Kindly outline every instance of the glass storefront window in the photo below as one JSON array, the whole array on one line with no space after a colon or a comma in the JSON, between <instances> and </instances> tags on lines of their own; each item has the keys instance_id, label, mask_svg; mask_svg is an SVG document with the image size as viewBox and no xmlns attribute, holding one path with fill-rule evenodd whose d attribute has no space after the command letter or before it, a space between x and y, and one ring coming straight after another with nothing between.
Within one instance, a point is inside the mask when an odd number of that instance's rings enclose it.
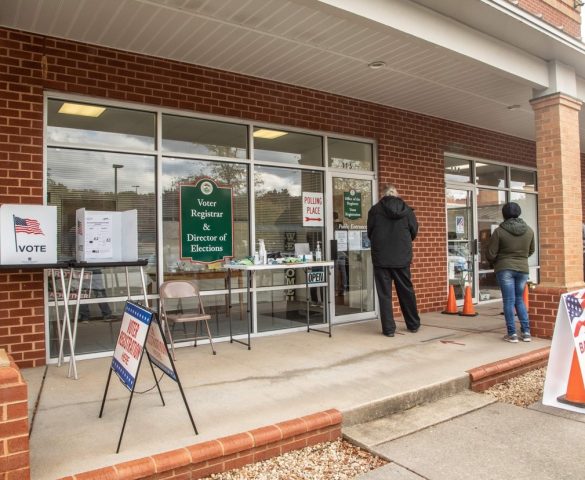
<instances>
[{"instance_id":1,"label":"glass storefront window","mask_svg":"<svg viewBox=\"0 0 585 480\"><path fill-rule=\"evenodd\" d=\"M487 163L476 162L475 164L476 180L476 184L484 186L491 186L501 188L506 188L506 168L505 166Z\"/></svg>"},{"instance_id":2,"label":"glass storefront window","mask_svg":"<svg viewBox=\"0 0 585 480\"><path fill-rule=\"evenodd\" d=\"M57 206L58 258L74 258L75 226L76 210L80 208L101 211L121 211L138 209L138 254L140 258L148 258L156 254L156 208L155 185L155 160L153 156L55 148L48 148L47 153L47 182L48 204Z\"/></svg>"},{"instance_id":3,"label":"glass storefront window","mask_svg":"<svg viewBox=\"0 0 585 480\"><path fill-rule=\"evenodd\" d=\"M61 145L74 145L86 147L105 147L109 149L120 148L130 150L155 150L155 122L156 118L154 113L92 104L85 104L60 100L48 99L46 140L48 144Z\"/></svg>"},{"instance_id":4,"label":"glass storefront window","mask_svg":"<svg viewBox=\"0 0 585 480\"><path fill-rule=\"evenodd\" d=\"M199 282L201 290L222 290L227 288L225 271L221 267L222 261L210 264L195 263L181 258L180 253L180 209L179 200L181 184L192 184L204 177L213 179L218 185L231 186L233 198L232 208L233 218L233 253L235 258L241 258L249 255L248 165L237 163L164 157L162 163L162 174L161 187L162 191L163 241L163 261L164 280L188 278L196 278Z\"/></svg>"},{"instance_id":5,"label":"glass storefront window","mask_svg":"<svg viewBox=\"0 0 585 480\"><path fill-rule=\"evenodd\" d=\"M259 332L285 329L307 326L307 314L306 291L304 287L295 289L283 290L262 291L257 294L257 320ZM324 292L322 287L314 287L309 289L310 301L308 314L310 325L320 324L324 323L325 310L323 306ZM304 274L301 269L291 270L291 272L295 271L299 278L299 283L304 282Z\"/></svg>"},{"instance_id":6,"label":"glass storefront window","mask_svg":"<svg viewBox=\"0 0 585 480\"><path fill-rule=\"evenodd\" d=\"M163 151L179 154L186 154L216 156L242 159L247 158L248 132L247 126L222 122L170 115L162 115L162 143Z\"/></svg>"},{"instance_id":7,"label":"glass storefront window","mask_svg":"<svg viewBox=\"0 0 585 480\"><path fill-rule=\"evenodd\" d=\"M323 166L323 148L322 137L313 135L256 127L254 129L254 156L255 160L266 161L296 165Z\"/></svg>"},{"instance_id":8,"label":"glass storefront window","mask_svg":"<svg viewBox=\"0 0 585 480\"><path fill-rule=\"evenodd\" d=\"M136 209L138 220L138 257L150 260L145 268L147 293L157 293L156 258L156 219L155 156L56 148L47 148L47 204L57 206L57 246L59 259L70 259L75 257L75 242L76 210L80 208L101 211L122 211ZM117 337L113 327L120 324L111 322L121 319L125 301L111 300L116 297L127 297L126 275L123 268L86 268L83 279L73 278L72 285L81 283L79 321L76 351L80 354L112 350ZM50 356L55 357L58 351L58 337L54 308L49 308ZM142 295L142 284L138 271L130 269L128 281L131 295ZM54 286L51 279L49 283L49 300L62 297L60 285ZM76 297L71 297L70 313L73 317Z\"/></svg>"},{"instance_id":9,"label":"glass storefront window","mask_svg":"<svg viewBox=\"0 0 585 480\"><path fill-rule=\"evenodd\" d=\"M453 157L445 156L445 179L448 183L449 181L458 182L462 182L469 183L471 180L472 163L471 161Z\"/></svg>"},{"instance_id":10,"label":"glass storefront window","mask_svg":"<svg viewBox=\"0 0 585 480\"><path fill-rule=\"evenodd\" d=\"M515 192L511 192L511 201L518 203L522 209L521 218L534 230L535 236L535 253L528 259L529 267L536 267L539 263L538 240L538 227L537 204L537 196L534 194ZM531 272L530 281L536 281L534 272Z\"/></svg>"},{"instance_id":11,"label":"glass storefront window","mask_svg":"<svg viewBox=\"0 0 585 480\"><path fill-rule=\"evenodd\" d=\"M530 171L511 168L510 170L511 180L511 188L518 190L530 191L532 192L536 191L537 184L536 181L536 172Z\"/></svg>"},{"instance_id":12,"label":"glass storefront window","mask_svg":"<svg viewBox=\"0 0 585 480\"><path fill-rule=\"evenodd\" d=\"M335 168L340 168L350 170L358 170L373 171L373 148L372 144L338 139L332 138L328 138L327 142L328 148L328 166Z\"/></svg>"},{"instance_id":13,"label":"glass storefront window","mask_svg":"<svg viewBox=\"0 0 585 480\"><path fill-rule=\"evenodd\" d=\"M489 241L492 233L503 220L501 209L506 202L506 192L498 190L477 189L477 214L479 254L479 270L488 270L492 268L486 256Z\"/></svg>"},{"instance_id":14,"label":"glass storefront window","mask_svg":"<svg viewBox=\"0 0 585 480\"><path fill-rule=\"evenodd\" d=\"M314 252L319 240L323 252L324 226L303 226L303 193L324 193L323 173L318 171L301 170L273 167L258 167L255 171L254 181L255 189L255 235L256 241L263 239L269 256L291 256L295 254L295 244L308 244L309 252ZM285 277L278 279L267 273L259 274L255 277L259 286L287 285ZM298 280L293 283L298 284Z\"/></svg>"}]
</instances>

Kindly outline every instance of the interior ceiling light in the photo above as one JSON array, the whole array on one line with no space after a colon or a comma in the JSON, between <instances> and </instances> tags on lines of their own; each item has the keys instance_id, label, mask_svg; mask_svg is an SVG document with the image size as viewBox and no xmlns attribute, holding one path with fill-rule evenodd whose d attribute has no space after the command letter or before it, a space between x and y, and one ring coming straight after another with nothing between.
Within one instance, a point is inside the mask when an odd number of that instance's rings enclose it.
<instances>
[{"instance_id":1,"label":"interior ceiling light","mask_svg":"<svg viewBox=\"0 0 585 480\"><path fill-rule=\"evenodd\" d=\"M93 117L99 117L106 109L105 107L101 107L97 106L81 104L69 103L63 103L58 112L59 113L73 115Z\"/></svg>"},{"instance_id":2,"label":"interior ceiling light","mask_svg":"<svg viewBox=\"0 0 585 480\"><path fill-rule=\"evenodd\" d=\"M254 130L253 136L256 138L271 139L275 139L288 134L286 132L267 129L260 129L255 131Z\"/></svg>"},{"instance_id":3,"label":"interior ceiling light","mask_svg":"<svg viewBox=\"0 0 585 480\"><path fill-rule=\"evenodd\" d=\"M382 61L374 61L370 63L369 62L368 67L375 70L383 67L386 66L386 63Z\"/></svg>"},{"instance_id":4,"label":"interior ceiling light","mask_svg":"<svg viewBox=\"0 0 585 480\"><path fill-rule=\"evenodd\" d=\"M510 105L506 107L509 110L516 110L521 108L521 105L517 104L512 104L514 105Z\"/></svg>"}]
</instances>

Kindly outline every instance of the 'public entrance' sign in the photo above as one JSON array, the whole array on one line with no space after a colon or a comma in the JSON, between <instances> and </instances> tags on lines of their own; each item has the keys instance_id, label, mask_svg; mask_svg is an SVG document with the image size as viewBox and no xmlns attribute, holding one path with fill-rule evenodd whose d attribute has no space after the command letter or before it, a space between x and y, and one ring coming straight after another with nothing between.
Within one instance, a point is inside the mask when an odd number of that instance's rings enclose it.
<instances>
[{"instance_id":1,"label":"'public entrance' sign","mask_svg":"<svg viewBox=\"0 0 585 480\"><path fill-rule=\"evenodd\" d=\"M231 187L220 187L212 179L202 179L194 185L180 185L180 204L181 218L180 227L181 249L181 258L200 263L212 263L233 256L233 218L232 191Z\"/></svg>"}]
</instances>

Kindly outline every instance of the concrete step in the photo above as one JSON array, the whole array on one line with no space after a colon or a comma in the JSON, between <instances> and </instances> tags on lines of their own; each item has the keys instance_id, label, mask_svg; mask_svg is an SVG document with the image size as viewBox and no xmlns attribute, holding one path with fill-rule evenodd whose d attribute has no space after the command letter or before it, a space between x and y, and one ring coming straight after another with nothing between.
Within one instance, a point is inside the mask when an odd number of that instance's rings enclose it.
<instances>
[{"instance_id":1,"label":"concrete step","mask_svg":"<svg viewBox=\"0 0 585 480\"><path fill-rule=\"evenodd\" d=\"M497 401L492 397L468 391L463 391L452 396L417 406L407 410L363 423L343 428L343 435L351 442L369 450L374 450L376 446L402 437L456 417L463 415L484 407Z\"/></svg>"},{"instance_id":2,"label":"concrete step","mask_svg":"<svg viewBox=\"0 0 585 480\"><path fill-rule=\"evenodd\" d=\"M496 399L488 395L473 392L469 390L463 390L456 394L427 403L423 403L407 410L401 411L368 421L342 428L343 435L348 441L390 461L379 447L395 440L477 410L496 402ZM392 462L384 466L356 477L356 480L420 480L424 478L395 462ZM442 389L434 395L441 395ZM450 388L457 388L452 384Z\"/></svg>"}]
</instances>

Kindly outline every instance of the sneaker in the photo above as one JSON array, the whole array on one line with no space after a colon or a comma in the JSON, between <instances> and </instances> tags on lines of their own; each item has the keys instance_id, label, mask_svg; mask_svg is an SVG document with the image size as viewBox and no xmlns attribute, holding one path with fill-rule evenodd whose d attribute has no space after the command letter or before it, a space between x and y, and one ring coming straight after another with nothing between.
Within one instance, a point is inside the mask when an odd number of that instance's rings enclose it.
<instances>
[{"instance_id":1,"label":"sneaker","mask_svg":"<svg viewBox=\"0 0 585 480\"><path fill-rule=\"evenodd\" d=\"M387 337L393 337L396 335L392 332L387 332L389 333L384 332L383 335Z\"/></svg>"},{"instance_id":2,"label":"sneaker","mask_svg":"<svg viewBox=\"0 0 585 480\"><path fill-rule=\"evenodd\" d=\"M522 341L525 342L531 342L531 334L529 333L522 333L521 336Z\"/></svg>"},{"instance_id":3,"label":"sneaker","mask_svg":"<svg viewBox=\"0 0 585 480\"><path fill-rule=\"evenodd\" d=\"M417 333L419 330L418 326L417 328L412 329L408 329L409 332L413 333Z\"/></svg>"},{"instance_id":4,"label":"sneaker","mask_svg":"<svg viewBox=\"0 0 585 480\"><path fill-rule=\"evenodd\" d=\"M512 334L510 335L505 335L503 338L503 340L511 343L517 343L519 342L518 335L516 334Z\"/></svg>"}]
</instances>

